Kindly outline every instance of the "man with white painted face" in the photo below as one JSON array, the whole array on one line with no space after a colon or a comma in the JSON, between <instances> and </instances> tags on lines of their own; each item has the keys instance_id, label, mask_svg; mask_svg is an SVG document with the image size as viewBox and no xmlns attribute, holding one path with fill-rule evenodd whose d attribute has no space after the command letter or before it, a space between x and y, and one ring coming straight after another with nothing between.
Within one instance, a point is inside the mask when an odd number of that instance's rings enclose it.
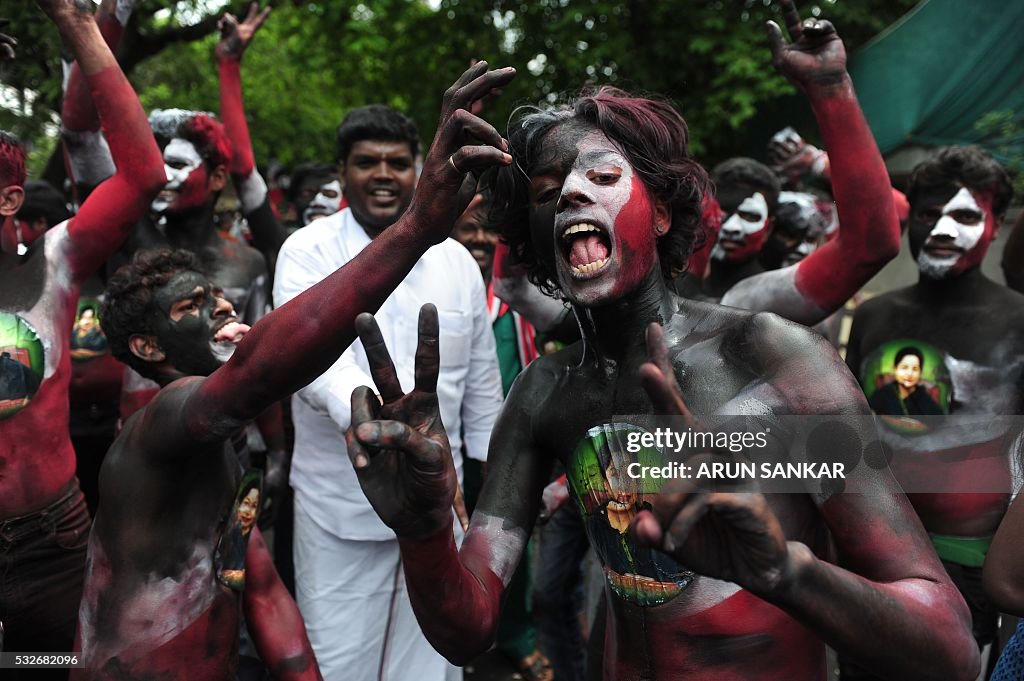
<instances>
[{"instance_id":1,"label":"man with white painted face","mask_svg":"<svg viewBox=\"0 0 1024 681\"><path fill-rule=\"evenodd\" d=\"M438 321L428 308L421 316L416 387L404 394L377 324L365 314L357 322L383 406L368 386L352 394L352 427L346 435L350 459L375 510L397 533L416 615L432 643L451 660L465 661L489 647L505 590L529 536L555 459L565 463L574 498L603 569L608 610L603 677L611 681L643 679L820 681L826 678L825 643L894 678L975 678L978 657L967 627L967 610L944 572L913 511L888 473L859 466L845 479L858 493L762 494L750 492L695 492L689 480L631 479L623 415L868 414L866 401L834 350L806 329L773 316L677 298L666 283L687 260L710 186L705 171L689 157L685 122L670 105L603 87L560 110L531 113L516 124L509 141L517 166L503 170L498 205L509 208L508 246L524 260L534 281L559 289L580 318L583 341L533 362L513 386L494 431L489 474L464 544L457 549L447 513L457 482L433 388L436 374ZM842 130L861 146L869 135L846 72L843 45L829 22L801 20L791 2L781 3L793 43L786 43L774 22L768 26L775 66L807 92L819 121L837 119L826 127L826 141L840 144ZM863 159L868 182L844 186L843 201L870 201L896 222L880 156ZM651 448L643 455L665 464L674 454Z\"/></svg>"},{"instance_id":2,"label":"man with white painted face","mask_svg":"<svg viewBox=\"0 0 1024 681\"><path fill-rule=\"evenodd\" d=\"M998 233L1013 192L1006 171L986 152L977 147L945 147L913 169L906 192L910 202L909 243L920 272L917 284L862 302L855 315L846 361L869 396L884 390L879 369L890 370L888 360L910 345L925 353L921 371L939 389L941 413L972 416L1021 414L1024 407L1024 296L988 279L981 271L981 262ZM892 468L905 487L930 492L909 495L943 562L972 609L975 639L983 647L995 639L998 613L981 591L981 570L989 544L1010 499L1010 469L1001 432L988 428L959 429L951 427L931 433L928 451L895 451ZM937 467L934 462L951 456L969 466L974 479L1002 480L1003 493L991 487L983 493L951 494L965 474L952 466Z\"/></svg>"},{"instance_id":3,"label":"man with white painted face","mask_svg":"<svg viewBox=\"0 0 1024 681\"><path fill-rule=\"evenodd\" d=\"M234 124L227 128L209 114L180 109L156 110L150 117L151 128L163 152L167 183L118 255L108 263L108 274L129 260L136 251L155 248L185 248L197 254L204 267L219 284L244 321L251 324L266 312L269 291L267 264L259 250L224 236L216 229L215 210L217 199L231 176L235 176L244 212L255 234L268 231L255 228L269 213L265 188L255 171L246 128L237 121L243 119L238 73L240 58L267 16L252 9L241 24L228 14L222 24L222 35L216 51L221 70L223 115ZM74 67L69 77L63 110L62 130L75 182L86 191L109 174L108 152L95 120L95 109L82 88L80 72ZM96 17L109 44L115 49L135 4L134 0L103 0ZM120 410L125 419L156 393L157 386L128 371L125 378Z\"/></svg>"},{"instance_id":4,"label":"man with white painted face","mask_svg":"<svg viewBox=\"0 0 1024 681\"><path fill-rule=\"evenodd\" d=\"M296 222L288 226L293 230L304 226L309 223L304 217L308 208L322 187L338 179L336 169L325 163L313 162L307 162L297 165L290 176L288 188L286 196L294 211Z\"/></svg>"},{"instance_id":5,"label":"man with white painted face","mask_svg":"<svg viewBox=\"0 0 1024 681\"><path fill-rule=\"evenodd\" d=\"M712 251L710 273L704 283L704 292L715 298L720 298L739 281L764 271L758 257L772 229L772 216L778 201L780 182L774 173L766 166L750 158L732 158L713 168L712 179L716 188L715 196L724 214L717 240Z\"/></svg>"},{"instance_id":6,"label":"man with white painted face","mask_svg":"<svg viewBox=\"0 0 1024 681\"><path fill-rule=\"evenodd\" d=\"M369 681L380 676L438 681L462 675L430 647L415 621L404 585L396 535L376 517L342 451L343 434L350 424L352 391L369 380L371 368L366 347L355 342L330 370L296 395L292 401L295 436L291 481L295 494L294 550L296 597L326 679ZM436 304L442 323L439 393L444 422L450 429L456 468L461 471L461 445L469 457L485 461L488 439L503 396L483 281L476 260L455 240L447 239L424 254L378 312L385 337L396 345L397 376L407 385L412 383L415 347L409 340L420 305ZM279 307L376 243L413 207L418 137L413 121L388 106L371 105L348 112L338 129L339 169L349 207L296 231L281 249L275 275L274 300Z\"/></svg>"},{"instance_id":7,"label":"man with white painted face","mask_svg":"<svg viewBox=\"0 0 1024 681\"><path fill-rule=\"evenodd\" d=\"M229 440L271 404L293 393L330 368L355 337L354 320L358 313L379 308L431 245L444 242L462 207L457 193L468 173L511 162L499 133L467 111L474 101L512 78L511 70L488 71L484 63L464 73L446 97L436 140L424 163L424 178L410 208L348 262L250 327L237 320L231 304L190 252L182 250L144 250L110 279L102 315L113 354L162 386L157 396L128 420L105 460L101 480L101 502L89 546L89 558L79 623L84 679L156 678L185 681L221 681L235 676L239 619L242 608L256 648L275 679L318 679L318 667L298 610L276 574L257 526L244 539L231 530L231 518L250 515L244 507L256 473L242 471ZM373 622L365 612L350 613L360 627ZM376 663L380 656L362 651Z\"/></svg>"}]
</instances>

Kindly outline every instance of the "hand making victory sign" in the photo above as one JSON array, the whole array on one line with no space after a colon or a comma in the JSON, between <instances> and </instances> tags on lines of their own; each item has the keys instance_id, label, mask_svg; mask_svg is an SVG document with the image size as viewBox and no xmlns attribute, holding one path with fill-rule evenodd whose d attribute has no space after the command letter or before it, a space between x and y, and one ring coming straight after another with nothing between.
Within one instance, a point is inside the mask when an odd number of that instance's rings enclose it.
<instances>
[{"instance_id":1,"label":"hand making victory sign","mask_svg":"<svg viewBox=\"0 0 1024 681\"><path fill-rule=\"evenodd\" d=\"M642 511L633 519L631 530L639 542L664 552L700 574L733 582L761 596L767 596L781 581L788 562L787 542L781 526L762 494L743 492L698 492L690 480L679 478L667 482L656 496L651 511ZM648 326L646 339L650 361L640 367L641 380L654 405L656 413L684 416L687 427L696 428L699 424L684 402L668 353L663 330L659 324L653 323Z\"/></svg>"},{"instance_id":2,"label":"hand making victory sign","mask_svg":"<svg viewBox=\"0 0 1024 681\"><path fill-rule=\"evenodd\" d=\"M766 23L772 55L773 66L791 81L810 94L815 87L841 84L846 78L846 52L843 44L831 22L812 18L802 20L792 0L782 0L783 19L793 42L786 43L779 27L773 20Z\"/></svg>"},{"instance_id":3,"label":"hand making victory sign","mask_svg":"<svg viewBox=\"0 0 1024 681\"><path fill-rule=\"evenodd\" d=\"M250 3L245 19L241 22L232 14L228 13L224 15L218 23L221 38L216 48L217 59L232 59L240 62L245 51L262 25L270 14L272 7L268 6L260 12L259 3L255 1Z\"/></svg>"},{"instance_id":4,"label":"hand making victory sign","mask_svg":"<svg viewBox=\"0 0 1024 681\"><path fill-rule=\"evenodd\" d=\"M411 392L404 393L380 331L372 315L364 314L357 318L356 324L380 398L365 386L358 387L352 394L352 424L346 435L349 454L364 492L381 519L401 537L424 537L436 532L450 522L449 508L456 497L457 478L448 440L441 421L436 389L440 361L439 350L439 325L437 311L433 305L425 305L420 311L417 349L415 357L415 386Z\"/></svg>"}]
</instances>

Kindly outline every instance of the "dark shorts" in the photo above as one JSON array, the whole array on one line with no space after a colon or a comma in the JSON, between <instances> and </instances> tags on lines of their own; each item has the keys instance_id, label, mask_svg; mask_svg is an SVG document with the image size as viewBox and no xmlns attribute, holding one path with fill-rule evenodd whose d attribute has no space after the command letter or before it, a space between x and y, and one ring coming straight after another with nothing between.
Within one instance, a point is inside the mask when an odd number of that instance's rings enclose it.
<instances>
[{"instance_id":1,"label":"dark shorts","mask_svg":"<svg viewBox=\"0 0 1024 681\"><path fill-rule=\"evenodd\" d=\"M26 515L0 520L0 621L3 627L3 638L0 647L4 652L72 652L79 605L81 599L90 523L88 511L77 481L73 479L46 508ZM42 671L23 672L28 679L66 678L68 672L61 670L54 674ZM4 670L4 679L19 679L18 673Z\"/></svg>"}]
</instances>

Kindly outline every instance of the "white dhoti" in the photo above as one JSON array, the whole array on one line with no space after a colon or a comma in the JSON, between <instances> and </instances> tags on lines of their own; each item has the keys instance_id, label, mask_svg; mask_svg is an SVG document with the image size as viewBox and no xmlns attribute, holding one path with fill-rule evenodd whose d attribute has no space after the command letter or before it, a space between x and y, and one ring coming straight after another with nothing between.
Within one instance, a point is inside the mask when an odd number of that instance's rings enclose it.
<instances>
[{"instance_id":1,"label":"white dhoti","mask_svg":"<svg viewBox=\"0 0 1024 681\"><path fill-rule=\"evenodd\" d=\"M296 601L305 621L306 629L325 681L462 681L462 669L451 664L433 648L423 635L412 609L401 564L398 540L376 541L345 540L325 531L304 510L296 497L295 513L294 552ZM461 528L457 528L457 538L461 540Z\"/></svg>"}]
</instances>

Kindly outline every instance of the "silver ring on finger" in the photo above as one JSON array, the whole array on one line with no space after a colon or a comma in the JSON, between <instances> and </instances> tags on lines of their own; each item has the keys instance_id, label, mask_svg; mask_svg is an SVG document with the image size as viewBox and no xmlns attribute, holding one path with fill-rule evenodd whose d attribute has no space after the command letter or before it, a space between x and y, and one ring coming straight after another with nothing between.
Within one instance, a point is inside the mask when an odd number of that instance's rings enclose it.
<instances>
[{"instance_id":1,"label":"silver ring on finger","mask_svg":"<svg viewBox=\"0 0 1024 681\"><path fill-rule=\"evenodd\" d=\"M454 161L454 155L453 155L449 157L449 162L454 170L461 175L463 172L457 166Z\"/></svg>"}]
</instances>

